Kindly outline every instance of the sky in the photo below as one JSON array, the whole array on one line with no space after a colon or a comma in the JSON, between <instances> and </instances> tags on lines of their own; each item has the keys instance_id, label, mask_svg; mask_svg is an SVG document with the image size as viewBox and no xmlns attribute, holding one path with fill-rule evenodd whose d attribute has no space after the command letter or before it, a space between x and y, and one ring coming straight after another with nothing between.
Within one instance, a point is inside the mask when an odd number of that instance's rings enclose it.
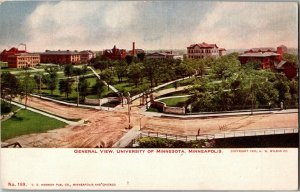
<instances>
[{"instance_id":1,"label":"sky","mask_svg":"<svg viewBox=\"0 0 300 192\"><path fill-rule=\"evenodd\" d=\"M31 1L3 1L0 5L0 50L16 47L23 48L18 44L25 43L28 51L63 50L100 50L111 48L115 45L120 48L131 49L133 40L136 44L136 48L141 48L146 50L161 49L184 49L191 44L204 42L216 44L227 49L240 49L256 47L275 47L281 45L294 48L298 48L298 13L297 2L245 2L191 1L87 1Z\"/></svg>"}]
</instances>

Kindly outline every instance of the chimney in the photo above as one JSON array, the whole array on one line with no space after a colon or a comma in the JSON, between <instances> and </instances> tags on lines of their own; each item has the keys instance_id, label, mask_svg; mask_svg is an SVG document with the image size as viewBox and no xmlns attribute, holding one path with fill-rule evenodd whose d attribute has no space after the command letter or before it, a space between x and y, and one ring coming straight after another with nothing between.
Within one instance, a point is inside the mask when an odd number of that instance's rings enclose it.
<instances>
[{"instance_id":1,"label":"chimney","mask_svg":"<svg viewBox=\"0 0 300 192\"><path fill-rule=\"evenodd\" d=\"M132 45L132 56L135 56L135 42L133 42Z\"/></svg>"},{"instance_id":2,"label":"chimney","mask_svg":"<svg viewBox=\"0 0 300 192\"><path fill-rule=\"evenodd\" d=\"M279 59L282 60L283 58L283 48L281 47L277 47L277 54L279 54Z\"/></svg>"}]
</instances>

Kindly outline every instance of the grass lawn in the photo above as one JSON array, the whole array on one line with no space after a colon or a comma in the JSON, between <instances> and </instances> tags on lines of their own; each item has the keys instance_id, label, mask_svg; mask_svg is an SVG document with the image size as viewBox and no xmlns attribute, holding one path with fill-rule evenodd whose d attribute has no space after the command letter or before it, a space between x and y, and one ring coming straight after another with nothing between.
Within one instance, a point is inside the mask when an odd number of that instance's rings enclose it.
<instances>
[{"instance_id":1,"label":"grass lawn","mask_svg":"<svg viewBox=\"0 0 300 192\"><path fill-rule=\"evenodd\" d=\"M178 98L173 98L161 100L160 101L165 103L167 106L174 107L181 107L185 106L185 102L189 100L189 97L182 97Z\"/></svg>"},{"instance_id":2,"label":"grass lawn","mask_svg":"<svg viewBox=\"0 0 300 192\"><path fill-rule=\"evenodd\" d=\"M59 128L65 127L66 123L60 121L28 110L22 109L18 111L16 115L5 121L1 122L1 141L2 141L22 135L34 133L39 133L58 128Z\"/></svg>"},{"instance_id":3,"label":"grass lawn","mask_svg":"<svg viewBox=\"0 0 300 192\"><path fill-rule=\"evenodd\" d=\"M195 78L192 77L192 78L185 79L177 82L177 87L179 87L189 85L193 83L195 79ZM174 88L175 88L175 83L172 83L170 84L160 88L155 91L156 92L167 89Z\"/></svg>"}]
</instances>

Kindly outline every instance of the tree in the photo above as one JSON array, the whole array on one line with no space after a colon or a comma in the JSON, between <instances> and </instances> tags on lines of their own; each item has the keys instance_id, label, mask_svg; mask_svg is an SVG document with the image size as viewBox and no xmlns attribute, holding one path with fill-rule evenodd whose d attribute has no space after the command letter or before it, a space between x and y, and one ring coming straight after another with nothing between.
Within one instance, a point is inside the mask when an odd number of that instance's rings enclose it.
<instances>
[{"instance_id":1,"label":"tree","mask_svg":"<svg viewBox=\"0 0 300 192\"><path fill-rule=\"evenodd\" d=\"M143 67L142 64L138 63L134 64L131 64L128 69L128 77L130 81L134 83L137 88L138 85L141 81L143 76L142 71L143 71Z\"/></svg>"},{"instance_id":2,"label":"tree","mask_svg":"<svg viewBox=\"0 0 300 192\"><path fill-rule=\"evenodd\" d=\"M145 52L140 52L142 53L137 53L137 57L139 61L144 61L145 57Z\"/></svg>"},{"instance_id":3,"label":"tree","mask_svg":"<svg viewBox=\"0 0 300 192\"><path fill-rule=\"evenodd\" d=\"M20 82L21 97L25 97L25 110L27 107L28 96L32 93L33 93L34 90L36 86L34 79L30 76L30 73L26 72L23 75L23 77L21 81Z\"/></svg>"},{"instance_id":4,"label":"tree","mask_svg":"<svg viewBox=\"0 0 300 192\"><path fill-rule=\"evenodd\" d=\"M95 92L100 100L101 96L101 95L104 90L105 85L103 81L99 79L97 79L95 84L93 85L92 90L94 94Z\"/></svg>"},{"instance_id":5,"label":"tree","mask_svg":"<svg viewBox=\"0 0 300 192\"><path fill-rule=\"evenodd\" d=\"M89 82L83 77L80 77L79 80L78 88L79 94L81 97L81 99L84 99L88 93Z\"/></svg>"},{"instance_id":6,"label":"tree","mask_svg":"<svg viewBox=\"0 0 300 192\"><path fill-rule=\"evenodd\" d=\"M291 99L292 99L290 91L289 82L288 78L285 75L281 74L277 74L276 77L276 82L275 80L274 85L277 90L279 94L278 100L283 102L287 104L288 103L290 103Z\"/></svg>"},{"instance_id":7,"label":"tree","mask_svg":"<svg viewBox=\"0 0 300 192\"><path fill-rule=\"evenodd\" d=\"M229 77L235 73L240 69L240 64L238 59L233 57L234 56L228 56L220 57L213 62L211 69L211 73L215 78L220 79L225 79Z\"/></svg>"},{"instance_id":8,"label":"tree","mask_svg":"<svg viewBox=\"0 0 300 192\"><path fill-rule=\"evenodd\" d=\"M42 84L42 80L43 74L40 72L38 72L38 73L34 75L34 79L37 86L36 88L38 89L38 93L41 94L40 89L41 91Z\"/></svg>"},{"instance_id":9,"label":"tree","mask_svg":"<svg viewBox=\"0 0 300 192\"><path fill-rule=\"evenodd\" d=\"M295 64L298 65L298 55L286 53L285 54L284 52L283 57L285 60Z\"/></svg>"},{"instance_id":10,"label":"tree","mask_svg":"<svg viewBox=\"0 0 300 192\"><path fill-rule=\"evenodd\" d=\"M133 61L133 56L129 55L128 54L125 58L125 59L128 65L129 64L130 65Z\"/></svg>"},{"instance_id":11,"label":"tree","mask_svg":"<svg viewBox=\"0 0 300 192\"><path fill-rule=\"evenodd\" d=\"M69 98L69 94L72 93L72 87L73 81L69 79L61 79L59 82L59 89L61 94L63 94L64 93L66 98L68 99Z\"/></svg>"},{"instance_id":12,"label":"tree","mask_svg":"<svg viewBox=\"0 0 300 192\"><path fill-rule=\"evenodd\" d=\"M5 72L1 74L1 98L9 100L11 104L12 97L13 98L19 94L20 89L20 83L16 76L8 72Z\"/></svg>"},{"instance_id":13,"label":"tree","mask_svg":"<svg viewBox=\"0 0 300 192\"><path fill-rule=\"evenodd\" d=\"M65 76L69 77L73 75L74 66L70 64L67 64L66 66L65 64L64 71Z\"/></svg>"},{"instance_id":14,"label":"tree","mask_svg":"<svg viewBox=\"0 0 300 192\"><path fill-rule=\"evenodd\" d=\"M112 85L114 82L114 75L113 71L109 69L106 69L102 71L100 77L101 75L101 77L105 82L106 80L108 91L109 89L109 85Z\"/></svg>"},{"instance_id":15,"label":"tree","mask_svg":"<svg viewBox=\"0 0 300 192\"><path fill-rule=\"evenodd\" d=\"M48 73L44 76L44 81L47 86L47 88L51 91L51 95L53 95L53 91L56 89L57 83L57 73L58 69L55 67L48 67L44 70Z\"/></svg>"},{"instance_id":16,"label":"tree","mask_svg":"<svg viewBox=\"0 0 300 192\"><path fill-rule=\"evenodd\" d=\"M124 78L127 72L127 67L128 69L127 63L123 60L119 62L116 64L115 70L117 74L118 78L118 81L121 82L122 82L123 76Z\"/></svg>"}]
</instances>

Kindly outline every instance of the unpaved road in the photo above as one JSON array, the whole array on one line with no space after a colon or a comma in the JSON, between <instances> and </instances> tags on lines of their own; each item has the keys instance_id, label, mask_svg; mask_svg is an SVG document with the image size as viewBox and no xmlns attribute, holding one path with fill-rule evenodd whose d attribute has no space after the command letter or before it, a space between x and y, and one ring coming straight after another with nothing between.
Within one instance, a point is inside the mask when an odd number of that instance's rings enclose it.
<instances>
[{"instance_id":1,"label":"unpaved road","mask_svg":"<svg viewBox=\"0 0 300 192\"><path fill-rule=\"evenodd\" d=\"M48 101L42 100L38 98L31 98L29 105L39 109L66 117L85 119L87 123L84 123L73 126L69 125L63 128L53 130L43 133L25 135L10 139L4 142L9 143L18 142L25 147L94 147L98 146L105 147L110 147L122 137L127 132L128 122L127 104L123 108L119 107L115 112L93 110L62 105ZM218 132L265 128L276 128L289 127L298 128L298 113L280 114L248 115L246 116L220 118L200 119L187 119L167 118L140 116L139 111L139 99L132 104L131 117L131 126L140 126L140 119L142 123L142 131L147 131L164 133L182 135L196 135L200 128L201 134L216 133Z\"/></svg>"}]
</instances>

